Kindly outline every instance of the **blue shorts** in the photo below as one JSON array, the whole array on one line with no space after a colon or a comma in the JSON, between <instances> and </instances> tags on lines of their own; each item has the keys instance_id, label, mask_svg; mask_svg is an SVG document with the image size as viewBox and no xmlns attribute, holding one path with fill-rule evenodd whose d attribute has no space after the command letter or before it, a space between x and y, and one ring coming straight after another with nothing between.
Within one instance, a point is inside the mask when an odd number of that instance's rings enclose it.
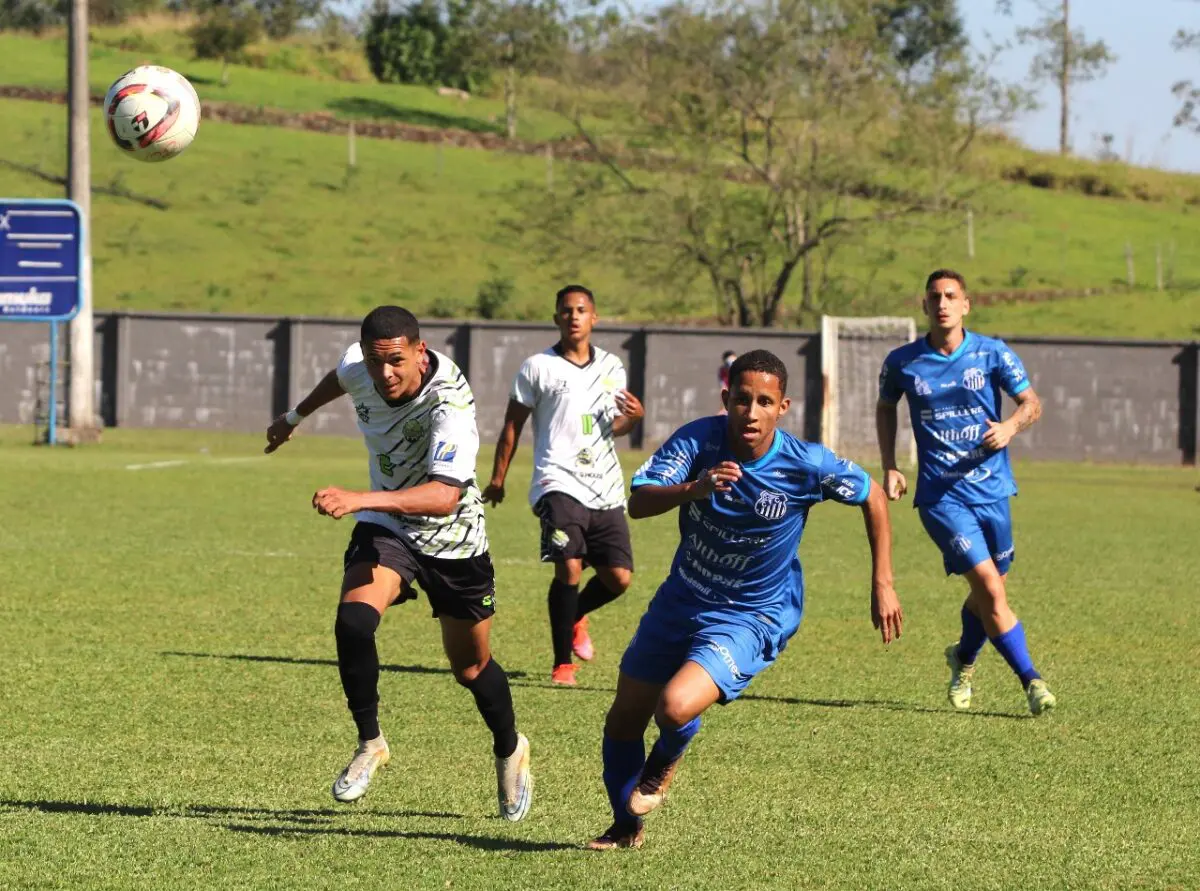
<instances>
[{"instance_id":1,"label":"blue shorts","mask_svg":"<svg viewBox=\"0 0 1200 891\"><path fill-rule=\"evenodd\" d=\"M621 660L620 671L631 678L651 684L665 685L688 660L699 664L712 679L720 691L722 704L734 700L745 690L752 678L774 662L798 627L783 629L750 615L739 613L717 614L708 611L700 617L672 615L652 600Z\"/></svg>"},{"instance_id":2,"label":"blue shorts","mask_svg":"<svg viewBox=\"0 0 1200 891\"><path fill-rule=\"evenodd\" d=\"M1014 547L1009 500L1005 498L995 502L979 505L966 505L951 499L944 499L936 504L918 507L921 520L930 537L943 553L946 574L963 574L982 562L991 559L1001 574L1007 573L1014 558Z\"/></svg>"}]
</instances>

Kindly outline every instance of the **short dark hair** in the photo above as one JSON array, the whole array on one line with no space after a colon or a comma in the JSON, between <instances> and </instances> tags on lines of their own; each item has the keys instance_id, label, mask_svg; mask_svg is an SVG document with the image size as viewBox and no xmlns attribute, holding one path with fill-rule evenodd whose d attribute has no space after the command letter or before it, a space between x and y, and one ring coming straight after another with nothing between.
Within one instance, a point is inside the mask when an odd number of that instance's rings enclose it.
<instances>
[{"instance_id":1,"label":"short dark hair","mask_svg":"<svg viewBox=\"0 0 1200 891\"><path fill-rule=\"evenodd\" d=\"M722 361L728 360L731 357L736 357L737 353L733 350L725 350L721 356Z\"/></svg>"},{"instance_id":2,"label":"short dark hair","mask_svg":"<svg viewBox=\"0 0 1200 891\"><path fill-rule=\"evenodd\" d=\"M758 349L750 351L739 356L729 369L729 387L733 387L741 374L748 372L754 372L775 375L779 381L781 393L786 394L788 375L786 367L779 357L767 350Z\"/></svg>"},{"instance_id":3,"label":"short dark hair","mask_svg":"<svg viewBox=\"0 0 1200 891\"><path fill-rule=\"evenodd\" d=\"M958 272L952 269L946 268L941 268L932 272L928 277L925 286L925 291L928 292L935 282L939 280L946 279L956 281L966 293L967 287L964 277Z\"/></svg>"},{"instance_id":4,"label":"short dark hair","mask_svg":"<svg viewBox=\"0 0 1200 891\"><path fill-rule=\"evenodd\" d=\"M365 316L361 324L361 341L366 342L403 338L410 344L416 344L420 339L420 332L418 320L409 310L393 305L384 305L375 308Z\"/></svg>"},{"instance_id":5,"label":"short dark hair","mask_svg":"<svg viewBox=\"0 0 1200 891\"><path fill-rule=\"evenodd\" d=\"M576 284L568 284L562 288L556 293L555 300L555 308L558 309L561 305L563 301L569 294L578 293L585 295L589 299L594 309L596 304L594 295L591 290L582 285Z\"/></svg>"}]
</instances>

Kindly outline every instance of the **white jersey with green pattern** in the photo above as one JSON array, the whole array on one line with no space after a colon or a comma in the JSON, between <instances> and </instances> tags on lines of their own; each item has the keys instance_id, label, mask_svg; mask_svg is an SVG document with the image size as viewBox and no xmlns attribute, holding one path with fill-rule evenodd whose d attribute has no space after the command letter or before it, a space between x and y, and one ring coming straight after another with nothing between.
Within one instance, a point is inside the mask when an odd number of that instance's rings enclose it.
<instances>
[{"instance_id":1,"label":"white jersey with green pattern","mask_svg":"<svg viewBox=\"0 0 1200 891\"><path fill-rule=\"evenodd\" d=\"M592 346L590 361L579 366L562 356L556 346L526 359L516 377L509 398L531 409L534 432L534 472L530 493L531 505L551 491L566 494L590 509L608 509L624 507L625 483L615 447L613 423L619 414L613 394L627 387L626 371L618 356Z\"/></svg>"},{"instance_id":2,"label":"white jersey with green pattern","mask_svg":"<svg viewBox=\"0 0 1200 891\"><path fill-rule=\"evenodd\" d=\"M357 521L374 523L393 531L421 554L439 559L462 559L486 553L489 546L485 528L482 499L475 480L479 442L473 393L459 366L443 354L429 349L430 365L418 394L402 403L390 404L378 393L364 363L361 347L357 342L346 350L337 369L339 382L354 402L359 428L369 454L369 472L372 491L393 491L436 480L463 487L457 510L446 516L408 516L370 511L357 513Z\"/></svg>"}]
</instances>

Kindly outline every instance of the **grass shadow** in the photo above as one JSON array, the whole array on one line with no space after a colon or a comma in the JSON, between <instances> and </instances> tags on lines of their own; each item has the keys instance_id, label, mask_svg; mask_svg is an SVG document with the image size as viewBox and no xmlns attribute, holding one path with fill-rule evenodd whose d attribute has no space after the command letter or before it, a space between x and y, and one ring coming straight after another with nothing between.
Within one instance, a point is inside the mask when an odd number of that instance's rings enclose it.
<instances>
[{"instance_id":1,"label":"grass shadow","mask_svg":"<svg viewBox=\"0 0 1200 891\"><path fill-rule=\"evenodd\" d=\"M216 84L217 80L213 78L201 76L184 72L181 72L186 79L194 85L211 86Z\"/></svg>"},{"instance_id":2,"label":"grass shadow","mask_svg":"<svg viewBox=\"0 0 1200 891\"><path fill-rule=\"evenodd\" d=\"M144 817L223 818L232 817L257 818L285 821L312 822L320 818L335 818L352 814L351 810L330 808L314 809L282 809L205 805L183 805L175 807L130 805L96 802L62 801L33 799L29 800L0 799L0 809L21 809L53 814L74 814L92 816ZM370 817L378 818L464 819L466 815L455 813L415 811L370 811Z\"/></svg>"},{"instance_id":3,"label":"grass shadow","mask_svg":"<svg viewBox=\"0 0 1200 891\"><path fill-rule=\"evenodd\" d=\"M556 842L540 842L520 839L425 831L356 829L333 827L311 828L307 827L261 826L231 823L224 826L231 831L271 836L310 835L338 836L355 838L398 839L418 839L448 841L482 850L522 852L547 852L577 849L578 845Z\"/></svg>"},{"instance_id":4,"label":"grass shadow","mask_svg":"<svg viewBox=\"0 0 1200 891\"><path fill-rule=\"evenodd\" d=\"M862 708L909 712L957 717L995 718L1014 720L1031 720L1033 715L988 711L973 711L959 712L944 708L932 707L897 701L865 699L858 700L846 699L823 699L790 697L767 696L756 694L746 694L739 698L743 700L782 703L790 705L803 705L824 708L832 708L847 709Z\"/></svg>"},{"instance_id":5,"label":"grass shadow","mask_svg":"<svg viewBox=\"0 0 1200 891\"><path fill-rule=\"evenodd\" d=\"M480 133L501 133L499 126L481 119L401 106L388 102L360 97L337 98L326 103L326 107L342 116L385 121L392 121L439 129L451 128Z\"/></svg>"},{"instance_id":6,"label":"grass shadow","mask_svg":"<svg viewBox=\"0 0 1200 891\"><path fill-rule=\"evenodd\" d=\"M226 654L174 651L163 651L159 655L186 658L228 660L254 662L337 667L337 660L300 657L260 655L256 654ZM436 667L420 665L383 664L379 667L381 672L448 675L452 673L449 667ZM525 674L519 671L506 672L510 678L524 678Z\"/></svg>"},{"instance_id":7,"label":"grass shadow","mask_svg":"<svg viewBox=\"0 0 1200 891\"><path fill-rule=\"evenodd\" d=\"M337 836L355 838L398 839L420 839L450 842L486 851L545 852L575 849L576 845L557 842L542 842L519 839L422 830L361 829L344 826L331 825L333 820L354 813L344 809L279 809L206 805L186 805L178 807L166 807L73 801L0 799L0 810L22 810L53 814L67 814L87 816L144 818L149 817L169 817L208 820L229 831L267 836ZM465 815L454 813L411 811L372 812L370 818L465 819ZM232 817L246 820L261 819L272 822L268 824L222 822ZM276 825L281 822L301 825Z\"/></svg>"}]
</instances>

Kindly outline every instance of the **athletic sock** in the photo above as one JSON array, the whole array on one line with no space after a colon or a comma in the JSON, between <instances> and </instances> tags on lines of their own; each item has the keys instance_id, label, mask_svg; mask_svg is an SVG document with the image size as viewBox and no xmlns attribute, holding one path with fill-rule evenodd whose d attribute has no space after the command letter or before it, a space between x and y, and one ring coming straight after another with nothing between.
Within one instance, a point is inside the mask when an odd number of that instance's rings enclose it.
<instances>
[{"instance_id":1,"label":"athletic sock","mask_svg":"<svg viewBox=\"0 0 1200 891\"><path fill-rule=\"evenodd\" d=\"M692 739L700 729L702 719L698 716L680 728L667 728L659 724L660 736L652 748L646 762L644 773L648 775L656 774L681 757Z\"/></svg>"},{"instance_id":2,"label":"athletic sock","mask_svg":"<svg viewBox=\"0 0 1200 891\"><path fill-rule=\"evenodd\" d=\"M980 652L987 641L987 635L981 620L965 606L961 610L962 632L957 651L958 658L963 665L973 665Z\"/></svg>"},{"instance_id":3,"label":"athletic sock","mask_svg":"<svg viewBox=\"0 0 1200 891\"><path fill-rule=\"evenodd\" d=\"M474 697L478 711L493 735L493 750L496 757L506 758L516 750L517 744L516 722L511 693L506 673L493 657L473 681L465 684Z\"/></svg>"},{"instance_id":4,"label":"athletic sock","mask_svg":"<svg viewBox=\"0 0 1200 891\"><path fill-rule=\"evenodd\" d=\"M575 621L581 619L591 612L609 603L619 597L622 592L614 592L604 585L597 576L593 576L584 587L579 595Z\"/></svg>"},{"instance_id":5,"label":"athletic sock","mask_svg":"<svg viewBox=\"0 0 1200 891\"><path fill-rule=\"evenodd\" d=\"M1018 621L1014 627L1008 631L991 639L992 644L1004 658L1011 668L1019 677L1023 687L1027 687L1031 681L1041 677L1034 667L1027 646L1025 634L1022 624Z\"/></svg>"},{"instance_id":6,"label":"athletic sock","mask_svg":"<svg viewBox=\"0 0 1200 891\"><path fill-rule=\"evenodd\" d=\"M641 821L627 811L627 802L637 783L645 763L644 740L614 740L605 735L602 742L603 780L609 799L615 825L621 830L634 831Z\"/></svg>"},{"instance_id":7,"label":"athletic sock","mask_svg":"<svg viewBox=\"0 0 1200 891\"><path fill-rule=\"evenodd\" d=\"M573 631L580 596L578 584L572 585L553 579L550 585L548 595L548 606L555 666L572 663Z\"/></svg>"},{"instance_id":8,"label":"athletic sock","mask_svg":"<svg viewBox=\"0 0 1200 891\"><path fill-rule=\"evenodd\" d=\"M378 720L378 690L379 660L375 640L375 632L380 622L380 614L371 605L360 602L346 602L339 605L334 628L339 672L348 707L357 726L360 740L372 740L381 735Z\"/></svg>"}]
</instances>

